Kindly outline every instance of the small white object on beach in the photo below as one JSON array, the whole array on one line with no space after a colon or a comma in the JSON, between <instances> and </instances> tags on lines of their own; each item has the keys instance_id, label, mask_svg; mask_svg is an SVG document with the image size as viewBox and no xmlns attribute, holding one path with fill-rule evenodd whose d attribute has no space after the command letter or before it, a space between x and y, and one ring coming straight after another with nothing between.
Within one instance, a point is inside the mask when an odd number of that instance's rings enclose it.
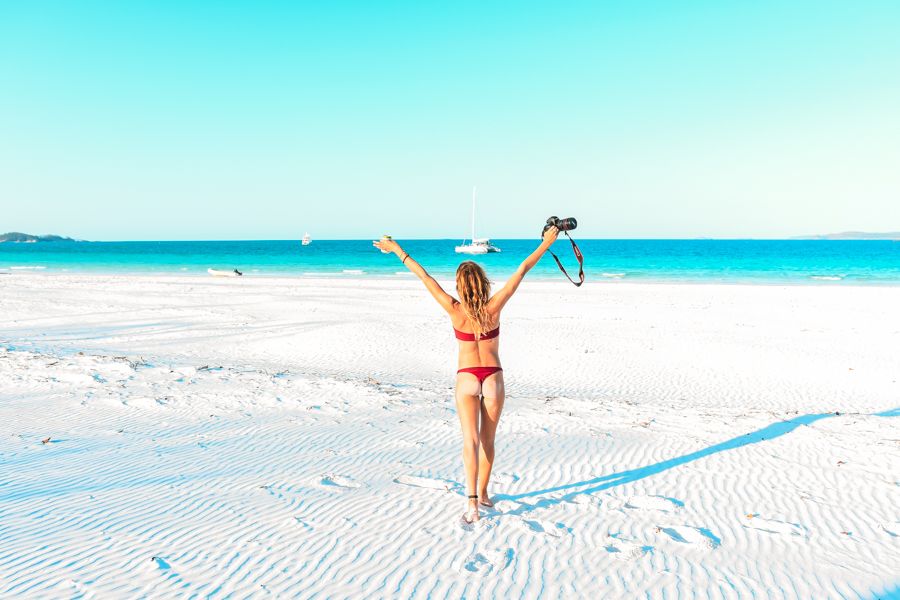
<instances>
[{"instance_id":1,"label":"small white object on beach","mask_svg":"<svg viewBox=\"0 0 900 600\"><path fill-rule=\"evenodd\" d=\"M222 270L210 268L207 271L209 274L215 277L237 277L242 276L242 272L241 272L236 269L230 271L226 270Z\"/></svg>"}]
</instances>

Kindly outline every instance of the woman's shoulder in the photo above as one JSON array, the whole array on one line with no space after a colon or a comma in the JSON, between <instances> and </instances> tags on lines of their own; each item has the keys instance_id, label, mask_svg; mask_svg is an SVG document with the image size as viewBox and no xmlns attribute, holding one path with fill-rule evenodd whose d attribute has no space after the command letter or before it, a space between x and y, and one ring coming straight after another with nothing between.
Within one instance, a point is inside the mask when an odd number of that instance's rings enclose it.
<instances>
[{"instance_id":1,"label":"woman's shoulder","mask_svg":"<svg viewBox=\"0 0 900 600\"><path fill-rule=\"evenodd\" d=\"M452 324L455 329L459 329L460 327L464 327L467 322L468 322L468 318L465 313L460 303L455 303L450 314L450 319Z\"/></svg>"},{"instance_id":2,"label":"woman's shoulder","mask_svg":"<svg viewBox=\"0 0 900 600\"><path fill-rule=\"evenodd\" d=\"M491 296L486 305L486 309L489 313L494 314L494 313L499 314L501 308L497 307L501 305L502 299L496 292L493 296Z\"/></svg>"},{"instance_id":3,"label":"woman's shoulder","mask_svg":"<svg viewBox=\"0 0 900 600\"><path fill-rule=\"evenodd\" d=\"M462 331L470 330L474 329L471 321L462 309L452 313L450 317L452 328ZM487 329L492 330L499 327L500 319L499 310L496 314L488 313L490 318L489 321L492 325Z\"/></svg>"}]
</instances>

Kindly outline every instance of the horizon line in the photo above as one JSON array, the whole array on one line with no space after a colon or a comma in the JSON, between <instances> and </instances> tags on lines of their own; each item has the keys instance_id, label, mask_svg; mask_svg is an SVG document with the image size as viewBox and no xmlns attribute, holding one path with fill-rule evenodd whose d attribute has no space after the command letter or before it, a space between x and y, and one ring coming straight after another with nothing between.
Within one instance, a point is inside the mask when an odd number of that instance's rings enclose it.
<instances>
[{"instance_id":1,"label":"horizon line","mask_svg":"<svg viewBox=\"0 0 900 600\"><path fill-rule=\"evenodd\" d=\"M584 237L572 236L578 241L598 241L602 240L615 241L898 241L890 238L876 238L872 239L860 238L840 239L828 237L841 234L810 234L785 237L765 237L737 236L733 237L689 236L656 237L650 236L626 237ZM302 238L233 238L181 239L87 239L73 238L41 242L50 244L70 242L89 243L182 242L198 243L205 242L300 242ZM457 237L433 237L413 238L393 238L397 241L445 241L452 242L469 239ZM314 238L312 242L363 241L378 240L378 238L363 237L363 238L338 237L334 238ZM539 237L494 237L490 240L501 241L525 241L529 240L540 241ZM6 240L0 242L0 244L29 244L38 242L23 242Z\"/></svg>"}]
</instances>

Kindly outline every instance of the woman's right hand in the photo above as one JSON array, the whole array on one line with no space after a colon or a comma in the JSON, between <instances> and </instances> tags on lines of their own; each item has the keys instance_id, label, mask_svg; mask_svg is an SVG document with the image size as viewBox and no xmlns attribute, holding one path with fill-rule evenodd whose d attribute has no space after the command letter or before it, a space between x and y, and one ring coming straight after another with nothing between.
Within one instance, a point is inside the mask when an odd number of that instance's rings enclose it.
<instances>
[{"instance_id":1,"label":"woman's right hand","mask_svg":"<svg viewBox=\"0 0 900 600\"><path fill-rule=\"evenodd\" d=\"M544 232L542 237L544 242L548 247L553 244L556 240L558 236L559 230L556 226L551 226Z\"/></svg>"},{"instance_id":2,"label":"woman's right hand","mask_svg":"<svg viewBox=\"0 0 900 600\"><path fill-rule=\"evenodd\" d=\"M400 246L397 242L390 238L383 238L380 240L373 241L373 246L379 249L385 253L396 253L400 250Z\"/></svg>"}]
</instances>

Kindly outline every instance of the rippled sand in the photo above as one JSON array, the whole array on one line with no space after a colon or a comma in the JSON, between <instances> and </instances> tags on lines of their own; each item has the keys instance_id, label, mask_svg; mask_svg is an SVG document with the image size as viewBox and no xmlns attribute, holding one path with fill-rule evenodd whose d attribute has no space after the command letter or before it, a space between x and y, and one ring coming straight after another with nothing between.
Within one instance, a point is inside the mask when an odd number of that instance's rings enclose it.
<instances>
[{"instance_id":1,"label":"rippled sand","mask_svg":"<svg viewBox=\"0 0 900 600\"><path fill-rule=\"evenodd\" d=\"M900 310L900 287L680 285L525 283L504 314L501 344L509 399L499 429L493 490L497 507L474 526L460 526L463 498L459 435L452 399L456 344L447 318L415 281L202 278L17 274L0 281L0 596L105 597L548 597L870 597L897 593L900 573Z\"/></svg>"}]
</instances>

